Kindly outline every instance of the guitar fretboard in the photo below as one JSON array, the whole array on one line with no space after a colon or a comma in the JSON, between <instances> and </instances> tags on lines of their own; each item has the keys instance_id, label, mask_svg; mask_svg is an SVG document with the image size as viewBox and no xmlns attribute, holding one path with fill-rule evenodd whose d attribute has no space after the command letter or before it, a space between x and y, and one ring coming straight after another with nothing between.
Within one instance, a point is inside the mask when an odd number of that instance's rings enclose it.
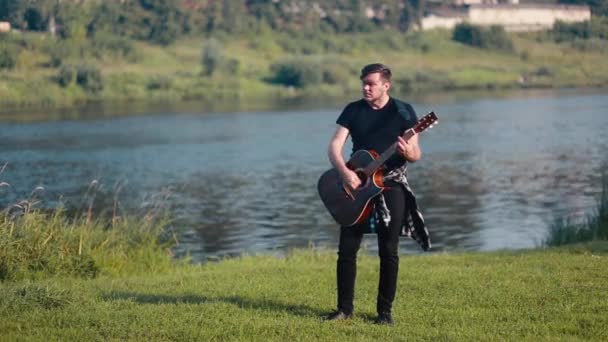
<instances>
[{"instance_id":1,"label":"guitar fretboard","mask_svg":"<svg viewBox=\"0 0 608 342\"><path fill-rule=\"evenodd\" d=\"M367 166L363 171L368 178L378 169L395 153L397 144L394 143L386 150L375 160L367 165ZM408 141L415 133L414 129L408 129L403 135L404 140Z\"/></svg>"}]
</instances>

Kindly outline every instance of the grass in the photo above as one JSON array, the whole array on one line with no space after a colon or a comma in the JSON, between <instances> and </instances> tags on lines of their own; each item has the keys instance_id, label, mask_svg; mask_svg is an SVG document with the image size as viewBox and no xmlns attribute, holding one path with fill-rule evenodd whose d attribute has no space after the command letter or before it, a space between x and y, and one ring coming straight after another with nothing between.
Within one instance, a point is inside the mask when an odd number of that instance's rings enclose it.
<instances>
[{"instance_id":1,"label":"grass","mask_svg":"<svg viewBox=\"0 0 608 342\"><path fill-rule=\"evenodd\" d=\"M324 322L322 317L334 309L336 300L335 251L319 249L293 250L281 257L266 255L249 255L201 264L172 259L166 232L167 221L149 216L133 219L114 216L111 220L94 220L89 213L71 219L60 209L45 213L31 209L31 201L5 209L0 220L0 340L132 340L229 341L392 340L538 340L545 341L608 340L608 241L594 241L557 247L510 251L425 254L401 257L398 292L393 311L397 325L390 327L374 325L378 277L378 258L362 251L359 256L354 319L340 322ZM607 187L605 182L599 217L605 217ZM600 219L592 218L588 225L599 225Z\"/></svg>"},{"instance_id":2,"label":"grass","mask_svg":"<svg viewBox=\"0 0 608 342\"><path fill-rule=\"evenodd\" d=\"M51 213L27 210L15 218L13 212L0 215L0 281L32 279L41 279L60 276L67 276L89 278L106 275L114 276L148 272L162 272L174 266L170 250L171 240L164 230L167 225L167 220L150 217L136 219L127 217L115 218L111 220L93 219L88 216L70 218L61 210L55 210Z\"/></svg>"},{"instance_id":3,"label":"grass","mask_svg":"<svg viewBox=\"0 0 608 342\"><path fill-rule=\"evenodd\" d=\"M602 185L602 192L596 208L595 212L590 215L584 223L576 223L567 218L558 217L550 227L549 231L549 235L544 244L550 246L558 246L581 242L602 240L607 242L608 238L608 176L603 176Z\"/></svg>"},{"instance_id":4,"label":"grass","mask_svg":"<svg viewBox=\"0 0 608 342\"><path fill-rule=\"evenodd\" d=\"M379 60L393 67L396 83L410 83L409 87L401 89L402 94L452 90L588 86L606 86L608 82L608 61L605 57L606 44L578 46L569 41L558 44L534 34L512 34L515 52L504 52L484 50L457 43L451 40L451 31L438 30L404 34L390 31L367 33L332 35L317 37L295 37L276 32L242 37L230 37L221 43L221 55L239 62L239 70L234 74L221 73L210 77L201 77L201 53L204 39L200 37L186 37L167 47L134 42L138 57L134 59L105 55L97 59L90 57L84 60L70 59L64 62L75 64L86 62L98 68L102 72L104 87L100 93L89 93L77 86L62 88L53 80L58 70L47 65L48 56L34 48L42 42L44 34L26 33L25 38L33 48L23 50L18 56L16 69L0 71L0 102L5 112L20 107L54 107L69 106L90 101L104 101L121 102L139 100L171 101L200 100L212 103L225 100L230 103L267 100L279 98L349 98L358 93L358 72L362 65ZM313 85L303 89L293 89L265 82L272 74L270 66L274 63L296 57L302 57L312 60L330 58L337 66L338 72L346 78L334 84ZM158 83L158 79L167 80L161 87L150 86ZM551 72L539 73L540 69Z\"/></svg>"},{"instance_id":5,"label":"grass","mask_svg":"<svg viewBox=\"0 0 608 342\"><path fill-rule=\"evenodd\" d=\"M608 243L594 243L567 247L535 250L485 253L441 254L402 257L397 298L394 307L395 327L374 326L378 270L378 258L362 253L359 260L354 320L338 322L323 322L320 317L335 307L335 252L314 250L293 251L283 258L268 256L247 256L199 265L180 266L161 274L141 274L117 278L104 276L92 279L55 278L43 280L0 283L0 340L160 340L203 341L213 340L255 341L422 340L542 340L549 341L608 340L608 283Z\"/></svg>"}]
</instances>

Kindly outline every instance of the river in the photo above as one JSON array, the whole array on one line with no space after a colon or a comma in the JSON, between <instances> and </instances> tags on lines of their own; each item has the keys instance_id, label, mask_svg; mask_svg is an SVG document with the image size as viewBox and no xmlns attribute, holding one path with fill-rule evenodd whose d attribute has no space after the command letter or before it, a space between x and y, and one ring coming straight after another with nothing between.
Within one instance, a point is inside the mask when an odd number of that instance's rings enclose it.
<instances>
[{"instance_id":1,"label":"river","mask_svg":"<svg viewBox=\"0 0 608 342\"><path fill-rule=\"evenodd\" d=\"M191 255L196 261L244 253L283 253L292 248L312 246L333 248L337 246L338 228L323 208L316 191L316 180L330 166L326 155L327 145L342 105L309 104L292 108L285 106L272 110L240 110L221 113L201 107L167 108L131 116L96 115L90 111L76 119L54 115L52 121L16 122L12 120L0 121L0 166L6 164L0 179L11 186L0 188L0 201L3 207L32 196L40 200L38 207L55 207L61 201L67 207L85 209L91 199L91 182L95 185L94 207L99 211L110 210L116 202L121 213L140 213L150 210L168 210L173 219L172 228L178 232L177 256ZM606 91L561 90L537 92L519 92L509 96L494 95L411 100L420 117L433 109L441 119L437 128L421 134L422 160L409 166L409 178L431 232L434 251L516 249L540 246L547 235L548 227L556 217L565 216L580 220L592 213L601 192L601 176L608 168L608 99ZM402 239L401 253L419 253L419 247L410 240ZM363 240L369 251L375 252L375 237L370 235Z\"/></svg>"}]
</instances>

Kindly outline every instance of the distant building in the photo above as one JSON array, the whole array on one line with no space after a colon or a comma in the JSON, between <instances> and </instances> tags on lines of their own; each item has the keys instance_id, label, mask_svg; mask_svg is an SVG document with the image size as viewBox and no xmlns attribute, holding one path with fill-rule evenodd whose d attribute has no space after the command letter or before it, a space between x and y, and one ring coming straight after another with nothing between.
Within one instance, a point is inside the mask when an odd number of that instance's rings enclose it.
<instances>
[{"instance_id":1,"label":"distant building","mask_svg":"<svg viewBox=\"0 0 608 342\"><path fill-rule=\"evenodd\" d=\"M11 24L8 22L6 22L0 21L0 32L9 32L11 29Z\"/></svg>"},{"instance_id":2,"label":"distant building","mask_svg":"<svg viewBox=\"0 0 608 342\"><path fill-rule=\"evenodd\" d=\"M519 0L454 0L453 3L455 5L461 5L459 6L468 5L479 5L484 4L488 5L505 4L519 4Z\"/></svg>"},{"instance_id":3,"label":"distant building","mask_svg":"<svg viewBox=\"0 0 608 342\"><path fill-rule=\"evenodd\" d=\"M590 8L585 5L557 5L535 4L517 4L517 0L511 0L511 3L498 3L488 4L491 0L455 0L466 4L461 6L439 7L431 10L429 15L424 17L421 22L422 30L437 28L452 28L459 23L466 22L476 25L501 25L508 31L533 31L551 28L556 21L573 22L580 22L590 20L591 16Z\"/></svg>"}]
</instances>

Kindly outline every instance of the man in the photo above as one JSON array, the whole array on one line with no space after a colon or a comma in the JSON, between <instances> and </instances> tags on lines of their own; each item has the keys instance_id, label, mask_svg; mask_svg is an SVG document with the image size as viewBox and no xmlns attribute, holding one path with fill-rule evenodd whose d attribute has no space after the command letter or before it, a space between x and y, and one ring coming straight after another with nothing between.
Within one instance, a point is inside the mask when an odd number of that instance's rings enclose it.
<instances>
[{"instance_id":1,"label":"man","mask_svg":"<svg viewBox=\"0 0 608 342\"><path fill-rule=\"evenodd\" d=\"M377 324L393 324L392 305L395 296L399 263L398 246L400 235L408 235L419 241L425 250L431 247L427 231L405 177L405 163L418 161L421 157L417 133L406 141L402 138L404 132L415 125L417 118L413 108L408 104L390 97L388 93L391 87L391 70L383 64L370 64L361 69L362 92L363 98L347 105L337 120L337 128L330 142L328 151L329 159L347 187L354 189L361 185L361 181L357 175L346 166L342 151L346 139L351 136L353 144L353 152L361 149L372 150L381 153L396 143L396 153L385 163L384 180L385 190L374 199L375 203L371 218L360 224L348 227L341 227L337 266L338 309L328 316L326 320L341 320L351 318L353 313L354 292L356 273L356 258L364 232L377 232L380 261L380 275L377 302Z\"/></svg>"}]
</instances>

